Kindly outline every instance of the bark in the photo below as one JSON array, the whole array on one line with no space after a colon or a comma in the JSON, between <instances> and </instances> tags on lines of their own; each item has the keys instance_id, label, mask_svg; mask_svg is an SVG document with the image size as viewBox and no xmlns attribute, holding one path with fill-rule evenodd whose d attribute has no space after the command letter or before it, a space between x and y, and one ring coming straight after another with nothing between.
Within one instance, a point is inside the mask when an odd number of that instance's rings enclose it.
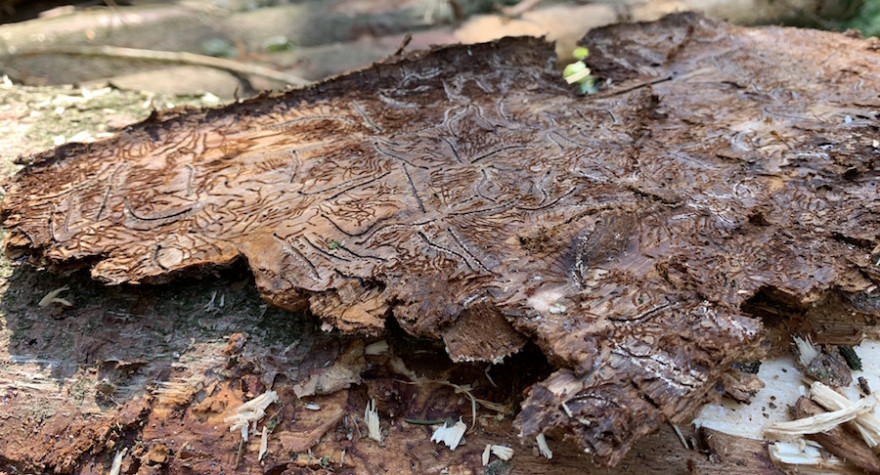
<instances>
[{"instance_id":1,"label":"bark","mask_svg":"<svg viewBox=\"0 0 880 475\"><path fill-rule=\"evenodd\" d=\"M390 314L411 334L446 340L452 359L497 360L517 350L524 338L535 340L557 371L532 387L517 419L522 436L569 433L601 463L619 463L634 441L667 421L680 422L709 396L732 361L755 359L762 325L740 309L752 299L776 294L785 305L804 307L839 298L838 312L880 315L876 297L878 228L880 221L876 138L878 63L877 43L834 34L778 28L744 29L682 13L657 22L602 28L585 36L594 73L606 81L598 95L576 95L554 71L551 45L530 38L426 51L285 94L265 96L214 110L190 110L159 114L105 142L66 146L41 154L8 184L2 211L9 256L58 270L91 265L92 277L111 284L163 281L188 271L246 261L265 300L289 311L308 307L327 324L348 333L379 334ZM474 313L493 331L479 331Z\"/></svg>"}]
</instances>

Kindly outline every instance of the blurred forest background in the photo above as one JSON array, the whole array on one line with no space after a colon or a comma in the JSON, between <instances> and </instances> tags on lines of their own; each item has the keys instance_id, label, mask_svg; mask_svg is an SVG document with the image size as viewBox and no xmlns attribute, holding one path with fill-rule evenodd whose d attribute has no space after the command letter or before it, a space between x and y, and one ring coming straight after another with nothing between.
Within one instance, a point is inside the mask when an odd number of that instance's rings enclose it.
<instances>
[{"instance_id":1,"label":"blurred forest background","mask_svg":"<svg viewBox=\"0 0 880 475\"><path fill-rule=\"evenodd\" d=\"M369 64L393 54L404 42L405 35L412 34L407 49L422 49L434 44L486 41L508 35L543 35L558 42L557 52L566 59L576 41L590 28L621 21L650 21L672 11L693 10L741 24L783 24L843 31L857 27L866 37L880 33L880 0L607 0L599 2L574 1L448 0L105 0L76 1L48 0L0 0L0 73L16 84L33 86L71 84L87 87L105 87L168 94L209 94L221 101L317 80Z\"/></svg>"}]
</instances>

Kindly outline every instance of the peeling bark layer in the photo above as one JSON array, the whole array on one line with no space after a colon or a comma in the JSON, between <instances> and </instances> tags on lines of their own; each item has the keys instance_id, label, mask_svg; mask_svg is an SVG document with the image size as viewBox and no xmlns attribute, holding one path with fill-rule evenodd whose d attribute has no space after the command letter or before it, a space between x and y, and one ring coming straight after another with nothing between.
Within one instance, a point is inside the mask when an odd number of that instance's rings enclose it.
<instances>
[{"instance_id":1,"label":"peeling bark layer","mask_svg":"<svg viewBox=\"0 0 880 475\"><path fill-rule=\"evenodd\" d=\"M880 210L876 119L880 105L880 57L874 43L834 34L776 28L744 29L690 15L675 15L654 23L607 27L586 36L595 73L611 82L598 95L575 95L553 68L552 47L536 39L516 39L423 52L282 95L267 96L215 110L188 110L159 114L101 143L65 146L40 155L8 184L2 212L7 254L59 269L90 264L94 278L113 284L161 280L181 271L246 259L265 299L288 310L307 306L327 323L348 332L380 333L390 312L410 334L443 338L454 360L497 359L518 350L528 337L535 340L559 370L531 390L517 421L524 437L557 429L571 434L602 463L617 463L634 440L669 420L680 421L706 398L731 361L754 356L762 325L740 309L753 298L771 296L794 308L840 300L840 311L879 315L877 254Z\"/></svg>"}]
</instances>

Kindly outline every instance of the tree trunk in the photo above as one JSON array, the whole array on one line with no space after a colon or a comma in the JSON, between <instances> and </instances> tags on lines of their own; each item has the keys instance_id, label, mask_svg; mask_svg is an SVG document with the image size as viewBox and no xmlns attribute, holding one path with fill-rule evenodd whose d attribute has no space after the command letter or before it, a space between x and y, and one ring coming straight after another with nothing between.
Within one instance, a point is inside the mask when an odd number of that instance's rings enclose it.
<instances>
[{"instance_id":1,"label":"tree trunk","mask_svg":"<svg viewBox=\"0 0 880 475\"><path fill-rule=\"evenodd\" d=\"M135 438L173 440L177 446L140 455L150 463L180 467L200 461L192 446L211 451L203 437L190 447L154 424L178 410L188 415L180 430L216 432L229 401L275 388L287 403L278 414L297 421L270 457L279 464L290 447L310 446L330 427L353 434L346 412L376 398L382 419L411 414L430 420L450 413L457 393L467 409L505 412L488 401L519 402L516 395L529 388L515 421L520 436L530 440L545 433L554 445L569 435L598 463L621 463L634 442L665 424L682 422L715 393L717 383L732 364L760 357L761 321L743 310L754 300L800 310L833 302L826 311L880 317L877 298L880 207L877 170L878 43L837 34L772 27L748 30L687 13L652 22L595 29L583 39L600 91L585 97L574 92L553 67L552 46L531 37L418 52L306 88L261 97L214 110L181 110L158 114L103 142L67 145L39 155L8 183L2 211L8 257L61 271L89 267L93 278L111 284L159 282L244 262L253 273L258 291L270 304L294 312L308 308L333 335L305 333L311 348L336 348L298 353L294 367L267 363L257 372L252 361L271 361L265 352L236 359L244 343L230 342L224 353L242 384L237 390L200 376L198 389L159 399L131 399L119 412ZM331 425L297 406L304 395L275 380L279 374L291 381L326 378L307 387L367 387L368 391L322 395ZM363 438L331 437L327 451L352 450L348 462L359 472L394 463ZM511 360L501 389L474 396L464 384L485 379L472 361L495 363ZM419 361L408 334L442 343L453 362ZM343 335L389 335L393 350L383 361L373 363L359 338ZM422 432L397 420L383 440L392 448ZM94 445L82 445L77 452L109 450L115 433L108 428ZM460 464L478 467L471 445ZM113 363L112 371L126 371L131 361ZM419 392L432 385L452 392ZM319 366L321 357L343 366ZM238 467L241 453L227 463Z\"/></svg>"}]
</instances>

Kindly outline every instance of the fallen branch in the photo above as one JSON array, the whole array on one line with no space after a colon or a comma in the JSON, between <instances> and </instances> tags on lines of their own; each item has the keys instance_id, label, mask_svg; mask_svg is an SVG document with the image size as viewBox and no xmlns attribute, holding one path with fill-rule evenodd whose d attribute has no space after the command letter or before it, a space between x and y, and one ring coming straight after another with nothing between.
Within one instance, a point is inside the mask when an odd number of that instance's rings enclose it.
<instances>
[{"instance_id":1,"label":"fallen branch","mask_svg":"<svg viewBox=\"0 0 880 475\"><path fill-rule=\"evenodd\" d=\"M117 58L192 65L214 68L240 74L259 76L285 83L300 86L311 84L308 80L258 65L244 63L228 59L214 57L188 52L150 50L101 45L97 46L85 45L58 45L50 47L20 52L8 56L24 57L42 55L64 55Z\"/></svg>"}]
</instances>

